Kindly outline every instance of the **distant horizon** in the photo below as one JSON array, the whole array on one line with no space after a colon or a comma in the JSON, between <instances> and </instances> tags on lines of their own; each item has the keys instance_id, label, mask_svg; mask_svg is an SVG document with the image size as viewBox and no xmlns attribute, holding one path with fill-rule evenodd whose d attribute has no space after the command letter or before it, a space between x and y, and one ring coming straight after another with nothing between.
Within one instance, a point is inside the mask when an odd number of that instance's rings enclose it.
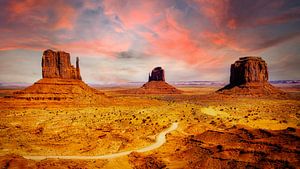
<instances>
[{"instance_id":1,"label":"distant horizon","mask_svg":"<svg viewBox=\"0 0 300 169\"><path fill-rule=\"evenodd\" d=\"M191 85L200 86L209 86L218 85L222 86L227 84L230 82L218 81L208 81L194 80L192 81L166 81L169 83L173 85L182 86L193 86ZM115 83L93 83L85 82L89 85L95 87L99 86L104 87L126 86L130 86L134 87L135 86L139 86L147 82L148 81L141 81L137 82L133 82ZM3 87L27 87L33 84L34 82L33 83L21 82L0 82L0 88ZM276 80L268 81L272 84L300 84L300 79L298 80ZM210 83L215 83L213 84L208 84ZM195 83L190 83L190 82L194 82ZM40 80L39 78L37 81ZM287 83L290 82L292 83Z\"/></svg>"}]
</instances>

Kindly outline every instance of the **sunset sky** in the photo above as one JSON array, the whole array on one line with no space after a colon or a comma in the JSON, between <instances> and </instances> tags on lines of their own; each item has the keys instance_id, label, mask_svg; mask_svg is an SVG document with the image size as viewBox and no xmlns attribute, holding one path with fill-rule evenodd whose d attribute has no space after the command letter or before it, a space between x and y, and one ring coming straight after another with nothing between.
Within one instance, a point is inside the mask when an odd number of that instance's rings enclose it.
<instances>
[{"instance_id":1,"label":"sunset sky","mask_svg":"<svg viewBox=\"0 0 300 169\"><path fill-rule=\"evenodd\" d=\"M157 66L161 66L166 70L166 81L182 81L197 80L228 81L230 64L242 56L258 55L267 61L271 80L300 80L300 0L294 0L142 0L54 0L0 0L0 82L23 82L32 83L41 78L41 57L44 50L49 49L62 50L70 53L74 64L76 56L80 57L80 66L83 80L89 83L107 84L111 83L142 82L147 80L149 71Z\"/></svg>"}]
</instances>

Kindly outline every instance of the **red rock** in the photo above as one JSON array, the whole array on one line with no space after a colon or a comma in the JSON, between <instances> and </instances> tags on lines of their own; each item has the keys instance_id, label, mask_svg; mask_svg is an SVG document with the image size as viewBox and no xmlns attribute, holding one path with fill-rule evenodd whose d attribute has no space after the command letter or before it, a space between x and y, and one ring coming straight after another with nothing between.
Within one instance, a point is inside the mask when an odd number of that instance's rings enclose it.
<instances>
[{"instance_id":1,"label":"red rock","mask_svg":"<svg viewBox=\"0 0 300 169\"><path fill-rule=\"evenodd\" d=\"M165 81L165 78L164 69L161 68L161 67L158 67L154 68L149 76L148 82L153 81Z\"/></svg>"},{"instance_id":2,"label":"red rock","mask_svg":"<svg viewBox=\"0 0 300 169\"><path fill-rule=\"evenodd\" d=\"M149 79L147 83L146 83L141 87L137 89L124 90L120 91L121 93L130 94L181 94L182 92L183 91L179 90L173 86L165 82L165 78L164 69L161 68L161 67L158 67L154 68L149 76Z\"/></svg>"},{"instance_id":3,"label":"red rock","mask_svg":"<svg viewBox=\"0 0 300 169\"><path fill-rule=\"evenodd\" d=\"M43 78L36 82L32 85L20 91L16 92L11 96L6 96L6 98L11 98L15 101L20 101L19 105L24 104L24 106L35 106L44 103L47 105L57 105L61 104L65 106L70 105L86 105L95 104L100 105L109 101L105 94L95 89L90 87L81 80L79 64L79 60L80 59L76 58L76 68L70 64L70 54L65 52L61 51L56 52L51 50L47 50L43 52L42 61L42 72ZM26 101L28 102L21 102L22 101Z\"/></svg>"},{"instance_id":4,"label":"red rock","mask_svg":"<svg viewBox=\"0 0 300 169\"><path fill-rule=\"evenodd\" d=\"M230 85L233 86L241 85L243 84L255 82L262 83L268 82L268 74L267 65L265 61L260 57L242 57L237 61L233 64L231 66Z\"/></svg>"},{"instance_id":5,"label":"red rock","mask_svg":"<svg viewBox=\"0 0 300 169\"><path fill-rule=\"evenodd\" d=\"M55 78L72 79L76 79L81 80L79 64L79 59L77 56L76 61L76 69L70 62L70 54L62 51L54 51L49 49L43 52L42 61L42 74L43 78Z\"/></svg>"},{"instance_id":6,"label":"red rock","mask_svg":"<svg viewBox=\"0 0 300 169\"><path fill-rule=\"evenodd\" d=\"M233 64L231 66L230 83L223 88L218 90L217 92L220 93L224 94L247 95L268 95L279 94L283 94L285 93L281 91L275 87L271 85L268 81L268 71L266 62L260 57L257 57L250 56L246 57L241 58Z\"/></svg>"}]
</instances>

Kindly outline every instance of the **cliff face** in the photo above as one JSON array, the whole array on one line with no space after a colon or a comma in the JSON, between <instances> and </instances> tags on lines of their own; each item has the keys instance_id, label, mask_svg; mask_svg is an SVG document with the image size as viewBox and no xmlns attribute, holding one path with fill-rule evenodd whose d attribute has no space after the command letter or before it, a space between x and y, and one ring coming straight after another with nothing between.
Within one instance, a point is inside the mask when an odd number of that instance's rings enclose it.
<instances>
[{"instance_id":1,"label":"cliff face","mask_svg":"<svg viewBox=\"0 0 300 169\"><path fill-rule=\"evenodd\" d=\"M264 83L268 81L268 74L267 65L265 61L260 57L242 57L237 61L233 64L231 66L230 85L232 86L236 86L248 83L253 83L251 82L260 83Z\"/></svg>"},{"instance_id":2,"label":"cliff face","mask_svg":"<svg viewBox=\"0 0 300 169\"><path fill-rule=\"evenodd\" d=\"M165 78L164 69L161 68L161 67L158 67L154 68L149 76L148 82L153 81L165 81Z\"/></svg>"},{"instance_id":3,"label":"cliff face","mask_svg":"<svg viewBox=\"0 0 300 169\"><path fill-rule=\"evenodd\" d=\"M76 69L70 62L70 54L62 51L53 51L49 49L43 52L42 61L42 74L43 78L36 82L32 85L20 91L14 92L13 95L5 97L13 99L11 103L15 104L18 100L18 105L25 106L33 106L46 104L48 106L67 106L71 105L74 106L95 104L97 105L106 104L109 102L104 93L90 87L81 80L79 64L79 60L80 59L76 58Z\"/></svg>"},{"instance_id":4,"label":"cliff face","mask_svg":"<svg viewBox=\"0 0 300 169\"><path fill-rule=\"evenodd\" d=\"M49 50L49 49L43 52L42 61L42 74L43 78L55 78L70 79L74 79L81 80L79 64L79 59L77 56L76 61L76 67L75 69L73 65L71 65L70 58L70 54L62 51L57 51Z\"/></svg>"},{"instance_id":5,"label":"cliff face","mask_svg":"<svg viewBox=\"0 0 300 169\"><path fill-rule=\"evenodd\" d=\"M260 57L248 56L250 57L243 57L231 65L230 73L230 83L217 91L218 93L232 95L251 95L255 96L262 95L281 95L286 94L273 86L268 82L268 71L266 62Z\"/></svg>"}]
</instances>

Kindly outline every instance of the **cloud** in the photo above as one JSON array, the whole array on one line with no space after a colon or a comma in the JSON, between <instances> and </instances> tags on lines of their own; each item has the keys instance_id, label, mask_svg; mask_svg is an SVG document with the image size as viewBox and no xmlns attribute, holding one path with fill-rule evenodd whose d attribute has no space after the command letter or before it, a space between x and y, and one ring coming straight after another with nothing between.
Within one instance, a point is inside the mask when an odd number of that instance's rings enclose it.
<instances>
[{"instance_id":1,"label":"cloud","mask_svg":"<svg viewBox=\"0 0 300 169\"><path fill-rule=\"evenodd\" d=\"M73 29L74 23L76 19L77 15L76 11L72 5L66 2L62 1L56 1L54 6L50 1L42 0L26 0L22 1L16 0L11 0L8 4L7 9L10 14L8 17L8 22L17 22L25 24L29 27L32 24L42 24L39 26L46 26L55 29L66 29L68 30Z\"/></svg>"},{"instance_id":2,"label":"cloud","mask_svg":"<svg viewBox=\"0 0 300 169\"><path fill-rule=\"evenodd\" d=\"M112 63L139 64L143 63L150 67L134 68L131 73L142 71L148 71L162 62L173 61L187 69L196 70L205 77L221 77L227 69L229 64L240 56L252 54L259 55L270 49L281 48L286 44L291 42L296 43L299 36L299 12L300 4L293 0L255 0L251 1L245 0L220 0L216 1L204 0L153 0L149 1L113 0L92 0L88 1L72 0L57 0L54 5L52 1L42 0L2 0L0 4L0 23L0 51L12 51L22 49L41 52L46 49L50 48L68 51L73 55L89 58L110 58ZM151 59L151 67L149 63L147 59ZM271 53L274 57L279 54ZM137 60L137 63L132 63Z\"/></svg>"},{"instance_id":3,"label":"cloud","mask_svg":"<svg viewBox=\"0 0 300 169\"><path fill-rule=\"evenodd\" d=\"M264 17L257 19L256 23L253 24L255 25L263 25L280 24L285 23L287 22L300 20L300 10L299 6L288 11L283 13L280 15L268 17Z\"/></svg>"},{"instance_id":4,"label":"cloud","mask_svg":"<svg viewBox=\"0 0 300 169\"><path fill-rule=\"evenodd\" d=\"M163 4L156 0L154 1L128 1L108 0L104 0L103 2L103 6L106 15L115 18L116 15L120 20L125 28L128 29L134 29L134 28L139 26L148 24L152 22L158 18L160 16L161 12L160 10L162 6L158 6Z\"/></svg>"},{"instance_id":5,"label":"cloud","mask_svg":"<svg viewBox=\"0 0 300 169\"><path fill-rule=\"evenodd\" d=\"M135 50L157 56L176 58L191 63L208 58L212 50L226 48L238 51L248 51L256 49L254 36L259 38L259 44L270 46L283 42L271 43L269 35L274 39L289 39L284 37L289 35L280 33L274 37L274 33L265 34L272 28L267 27L256 30L257 26L286 23L299 19L299 7L286 7L286 1L266 1L256 0L252 2L231 0L221 1L195 0L185 1L127 1L108 0L100 1L69 1L59 0L54 7L48 0L27 0L23 1L13 0L7 2L3 7L7 14L3 19L3 24L0 29L3 33L0 37L6 42L1 44L1 50L18 48L35 49L54 48L69 49L82 52L86 51L90 53L111 56L116 53L128 50ZM295 34L295 29L290 31Z\"/></svg>"},{"instance_id":6,"label":"cloud","mask_svg":"<svg viewBox=\"0 0 300 169\"><path fill-rule=\"evenodd\" d=\"M259 42L255 48L255 50L259 50L264 49L270 47L272 47L285 42L292 39L300 37L300 32L297 32L293 33L287 33L287 34L280 37L273 38L268 40L266 40L260 43Z\"/></svg>"},{"instance_id":7,"label":"cloud","mask_svg":"<svg viewBox=\"0 0 300 169\"><path fill-rule=\"evenodd\" d=\"M214 25L218 28L225 29L233 29L249 27L279 23L284 23L293 20L299 19L299 5L297 2L290 0L279 0L275 1L269 0L255 0L251 1L243 0L222 0L218 1L200 0L195 0L195 1L199 8L205 16L212 20Z\"/></svg>"},{"instance_id":8,"label":"cloud","mask_svg":"<svg viewBox=\"0 0 300 169\"><path fill-rule=\"evenodd\" d=\"M11 49L26 49L41 50L52 46L57 43L58 39L57 38L61 32L72 31L76 25L77 14L76 12L77 8L75 4L64 2L66 1L56 1L54 6L50 1L42 0L26 0L22 1L16 0L12 0L2 4L1 9L2 11L0 15L1 22L0 29L1 32L0 37L2 40L0 43L0 50Z\"/></svg>"}]
</instances>

